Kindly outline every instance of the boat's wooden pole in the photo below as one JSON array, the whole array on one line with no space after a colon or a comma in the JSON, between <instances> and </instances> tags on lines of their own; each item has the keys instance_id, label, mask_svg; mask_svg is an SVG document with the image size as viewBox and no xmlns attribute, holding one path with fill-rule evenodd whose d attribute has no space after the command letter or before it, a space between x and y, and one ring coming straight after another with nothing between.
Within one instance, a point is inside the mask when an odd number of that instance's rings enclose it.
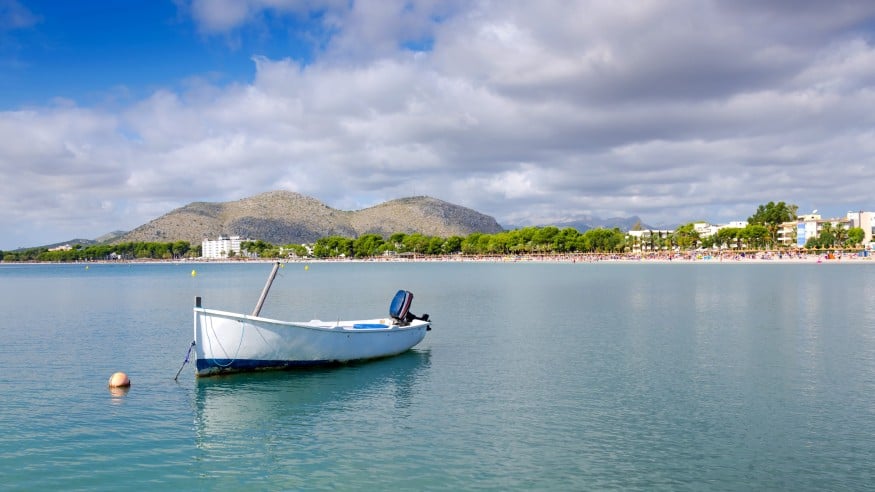
<instances>
[{"instance_id":1,"label":"boat's wooden pole","mask_svg":"<svg viewBox=\"0 0 875 492\"><path fill-rule=\"evenodd\" d=\"M252 316L258 316L272 284L279 268L280 264L279 262L276 262L268 279L265 285L255 308L253 312L252 311Z\"/></svg>"}]
</instances>

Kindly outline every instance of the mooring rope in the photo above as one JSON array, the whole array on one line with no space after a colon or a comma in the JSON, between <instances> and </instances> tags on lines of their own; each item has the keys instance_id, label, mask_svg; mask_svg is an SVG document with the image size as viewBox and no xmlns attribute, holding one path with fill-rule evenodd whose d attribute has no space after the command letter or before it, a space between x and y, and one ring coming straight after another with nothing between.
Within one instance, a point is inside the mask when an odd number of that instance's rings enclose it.
<instances>
[{"instance_id":1,"label":"mooring rope","mask_svg":"<svg viewBox=\"0 0 875 492\"><path fill-rule=\"evenodd\" d=\"M187 353L183 362L182 365L174 378L174 380L178 380L178 377L184 367L189 361L189 359L192 349L195 345L195 341L192 341L188 349Z\"/></svg>"},{"instance_id":2,"label":"mooring rope","mask_svg":"<svg viewBox=\"0 0 875 492\"><path fill-rule=\"evenodd\" d=\"M231 366L236 360L239 354L240 349L245 336L245 330L246 324L238 320L237 321L241 326L241 335L239 343L234 355L227 364L220 364L214 360L214 365L221 368L226 368ZM226 355L228 355L227 351L226 351L219 341L219 346L224 350Z\"/></svg>"}]
</instances>

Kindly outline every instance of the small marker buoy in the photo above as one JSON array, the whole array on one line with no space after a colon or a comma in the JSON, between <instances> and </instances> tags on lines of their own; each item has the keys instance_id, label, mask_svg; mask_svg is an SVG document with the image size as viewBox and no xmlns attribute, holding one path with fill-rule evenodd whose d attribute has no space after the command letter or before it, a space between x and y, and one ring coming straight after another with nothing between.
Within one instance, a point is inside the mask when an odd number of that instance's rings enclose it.
<instances>
[{"instance_id":1,"label":"small marker buoy","mask_svg":"<svg viewBox=\"0 0 875 492\"><path fill-rule=\"evenodd\" d=\"M115 372L110 378L108 384L109 388L129 387L131 384L130 380L127 375L123 372Z\"/></svg>"},{"instance_id":2,"label":"small marker buoy","mask_svg":"<svg viewBox=\"0 0 875 492\"><path fill-rule=\"evenodd\" d=\"M305 265L304 269L305 271L309 270L309 265Z\"/></svg>"},{"instance_id":3,"label":"small marker buoy","mask_svg":"<svg viewBox=\"0 0 875 492\"><path fill-rule=\"evenodd\" d=\"M196 270L193 269L191 272L191 276L194 277L195 277L197 273Z\"/></svg>"}]
</instances>

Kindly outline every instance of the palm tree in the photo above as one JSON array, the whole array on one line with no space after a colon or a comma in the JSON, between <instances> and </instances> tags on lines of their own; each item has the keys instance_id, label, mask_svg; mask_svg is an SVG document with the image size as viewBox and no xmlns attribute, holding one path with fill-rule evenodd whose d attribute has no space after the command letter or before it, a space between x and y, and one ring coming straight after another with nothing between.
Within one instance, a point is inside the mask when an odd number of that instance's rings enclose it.
<instances>
[{"instance_id":1,"label":"palm tree","mask_svg":"<svg viewBox=\"0 0 875 492\"><path fill-rule=\"evenodd\" d=\"M835 239L834 229L833 224L829 222L823 223L819 232L818 236L821 240L821 245L824 247L830 247L834 245Z\"/></svg>"},{"instance_id":2,"label":"palm tree","mask_svg":"<svg viewBox=\"0 0 875 492\"><path fill-rule=\"evenodd\" d=\"M833 229L833 234L835 238L835 244L842 246L847 238L847 232L848 232L843 223L836 223Z\"/></svg>"}]
</instances>

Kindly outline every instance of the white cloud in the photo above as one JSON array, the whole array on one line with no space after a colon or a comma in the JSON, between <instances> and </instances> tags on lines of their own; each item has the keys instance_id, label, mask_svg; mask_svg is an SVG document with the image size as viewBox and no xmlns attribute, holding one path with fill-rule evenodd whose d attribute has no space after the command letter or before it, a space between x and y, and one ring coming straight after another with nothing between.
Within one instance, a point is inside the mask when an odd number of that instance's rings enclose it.
<instances>
[{"instance_id":1,"label":"white cloud","mask_svg":"<svg viewBox=\"0 0 875 492\"><path fill-rule=\"evenodd\" d=\"M28 28L40 22L42 18L32 12L20 2L16 0L0 0L0 33L4 30L23 29Z\"/></svg>"},{"instance_id":2,"label":"white cloud","mask_svg":"<svg viewBox=\"0 0 875 492\"><path fill-rule=\"evenodd\" d=\"M191 5L191 14L203 31L208 33L215 32L225 32L238 27L246 22L254 13L256 5L252 2L237 0L192 0Z\"/></svg>"}]
</instances>

